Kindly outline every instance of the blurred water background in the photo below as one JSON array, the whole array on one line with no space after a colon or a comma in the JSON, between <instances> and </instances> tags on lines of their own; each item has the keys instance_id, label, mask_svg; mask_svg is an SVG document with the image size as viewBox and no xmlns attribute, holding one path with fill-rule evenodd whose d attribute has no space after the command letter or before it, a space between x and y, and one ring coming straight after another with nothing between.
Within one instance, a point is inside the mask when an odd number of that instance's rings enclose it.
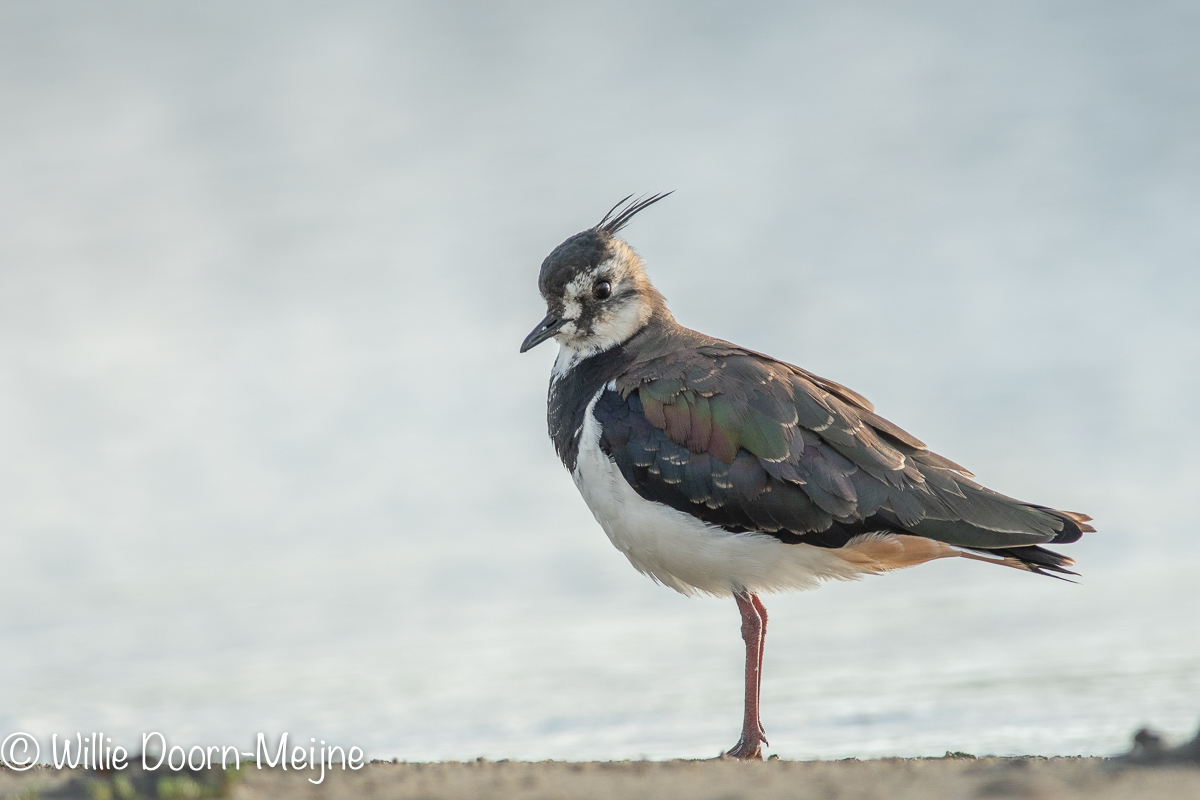
<instances>
[{"instance_id":1,"label":"blurred water background","mask_svg":"<svg viewBox=\"0 0 1200 800\"><path fill-rule=\"evenodd\" d=\"M592 520L544 435L544 397L553 344L519 357L516 346L543 313L535 276L544 254L630 192L678 190L627 229L681 322L794 362L864 392L888 416L1005 493L1094 515L1101 532L1069 548L1085 577L1076 585L960 561L772 599L763 694L771 751L794 758L973 753L1109 754L1144 722L1181 736L1200 722L1200 538L1193 517L1200 485L1200 48L1200 7L1193 2L580 3L8 2L0 4L0 604L0 728L49 735L100 730L129 746L154 729L180 744L251 743L257 731L357 744L378 759L705 757L733 744L740 722L742 646L733 602L679 597L633 572Z\"/></svg>"}]
</instances>

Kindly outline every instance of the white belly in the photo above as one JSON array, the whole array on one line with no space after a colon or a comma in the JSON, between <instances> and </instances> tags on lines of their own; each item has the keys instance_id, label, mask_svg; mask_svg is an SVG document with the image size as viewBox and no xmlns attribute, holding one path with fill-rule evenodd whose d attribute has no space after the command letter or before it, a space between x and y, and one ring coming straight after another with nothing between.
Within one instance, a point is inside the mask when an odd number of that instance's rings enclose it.
<instances>
[{"instance_id":1,"label":"white belly","mask_svg":"<svg viewBox=\"0 0 1200 800\"><path fill-rule=\"evenodd\" d=\"M600 393L588 404L573 478L587 505L611 541L638 571L684 594L706 593L725 597L739 591L764 592L813 588L825 579L851 579L876 570L860 569L827 549L803 544L785 544L770 535L754 533L732 533L662 504L645 500L628 484L615 463L599 447L600 426L592 412Z\"/></svg>"}]
</instances>

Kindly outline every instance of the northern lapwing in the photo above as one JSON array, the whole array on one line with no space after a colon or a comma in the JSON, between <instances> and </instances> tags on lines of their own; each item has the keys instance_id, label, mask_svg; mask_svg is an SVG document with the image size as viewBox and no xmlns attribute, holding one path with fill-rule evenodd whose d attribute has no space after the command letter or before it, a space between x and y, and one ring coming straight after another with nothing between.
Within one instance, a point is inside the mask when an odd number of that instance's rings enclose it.
<instances>
[{"instance_id":1,"label":"northern lapwing","mask_svg":"<svg viewBox=\"0 0 1200 800\"><path fill-rule=\"evenodd\" d=\"M740 611L746 652L744 724L740 740L725 756L760 760L765 737L759 714L760 680L767 616L759 593L810 588L828 579L847 580L948 557L963 557L1046 575L1071 575L1072 560L1039 545L1073 543L1092 528L1086 515L1018 501L980 486L965 468L927 449L921 441L875 413L872 404L853 390L784 362L678 325L646 274L643 260L617 235L639 212L667 195L622 200L596 225L565 240L542 262L538 285L549 311L520 346L522 353L553 337L559 346L548 393L549 437L592 513L613 544L639 572L682 593L733 596Z\"/></svg>"}]
</instances>

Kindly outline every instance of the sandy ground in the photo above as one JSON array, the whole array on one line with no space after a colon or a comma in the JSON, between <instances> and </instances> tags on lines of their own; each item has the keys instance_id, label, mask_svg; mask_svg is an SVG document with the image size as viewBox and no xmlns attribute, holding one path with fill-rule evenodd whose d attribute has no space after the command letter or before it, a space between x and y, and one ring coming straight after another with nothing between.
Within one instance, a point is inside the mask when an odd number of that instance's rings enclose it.
<instances>
[{"instance_id":1,"label":"sandy ground","mask_svg":"<svg viewBox=\"0 0 1200 800\"><path fill-rule=\"evenodd\" d=\"M224 782L218 774L125 774L124 783L105 776L39 768L23 773L0 771L0 798L86 798L90 800L131 800L136 797L225 797L243 800L326 798L361 800L512 798L518 800L581 798L732 800L738 798L808 800L929 800L979 798L1010 798L1111 800L1137 798L1167 800L1200 798L1200 766L1118 767L1096 758L946 758L938 759L887 759L864 761L738 763L730 761L613 762L572 763L566 762L371 763L356 773L333 773L320 785L310 784L305 773L247 769L236 779Z\"/></svg>"}]
</instances>

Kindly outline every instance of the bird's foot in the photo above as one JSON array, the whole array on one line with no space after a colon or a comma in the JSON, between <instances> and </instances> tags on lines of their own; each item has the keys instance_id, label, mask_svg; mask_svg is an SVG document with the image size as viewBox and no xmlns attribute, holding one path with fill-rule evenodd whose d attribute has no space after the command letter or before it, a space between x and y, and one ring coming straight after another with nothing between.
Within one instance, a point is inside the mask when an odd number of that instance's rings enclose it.
<instances>
[{"instance_id":1,"label":"bird's foot","mask_svg":"<svg viewBox=\"0 0 1200 800\"><path fill-rule=\"evenodd\" d=\"M734 748L722 754L722 758L727 759L750 760L763 760L762 745L768 743L761 729L756 736L748 736L744 733Z\"/></svg>"}]
</instances>

